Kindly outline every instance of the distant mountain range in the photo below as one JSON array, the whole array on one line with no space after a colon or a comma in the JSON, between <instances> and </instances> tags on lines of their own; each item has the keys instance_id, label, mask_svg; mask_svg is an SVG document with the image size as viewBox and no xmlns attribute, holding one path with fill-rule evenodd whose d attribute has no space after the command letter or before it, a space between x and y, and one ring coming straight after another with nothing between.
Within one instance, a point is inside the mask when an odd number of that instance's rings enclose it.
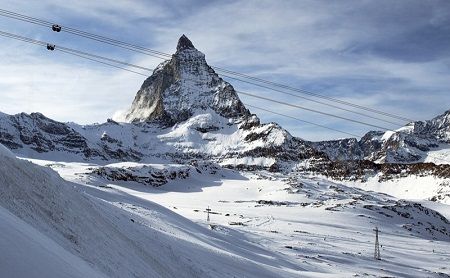
<instances>
[{"instance_id":1,"label":"distant mountain range","mask_svg":"<svg viewBox=\"0 0 450 278\"><path fill-rule=\"evenodd\" d=\"M413 122L397 130L384 132L380 131L373 131L369 132L358 141L355 139L347 139L327 141L312 143L315 148L326 153L331 160L368 160L380 163L410 163L427 161L439 164L450 164L450 109L445 113L427 121L419 121Z\"/></svg>"}]
</instances>

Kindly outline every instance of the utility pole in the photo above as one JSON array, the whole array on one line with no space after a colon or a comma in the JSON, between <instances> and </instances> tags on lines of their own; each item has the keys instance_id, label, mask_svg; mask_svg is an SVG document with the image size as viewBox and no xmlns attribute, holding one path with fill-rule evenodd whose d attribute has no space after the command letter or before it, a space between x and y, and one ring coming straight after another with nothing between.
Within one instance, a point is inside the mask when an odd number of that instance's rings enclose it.
<instances>
[{"instance_id":1,"label":"utility pole","mask_svg":"<svg viewBox=\"0 0 450 278\"><path fill-rule=\"evenodd\" d=\"M207 222L211 221L210 220L210 214L211 208L210 210L209 205L207 209L206 208L207 214Z\"/></svg>"},{"instance_id":2,"label":"utility pole","mask_svg":"<svg viewBox=\"0 0 450 278\"><path fill-rule=\"evenodd\" d=\"M380 252L379 241L379 232L378 227L375 227L374 232L375 230L375 246L374 259L377 260L381 260Z\"/></svg>"}]
</instances>

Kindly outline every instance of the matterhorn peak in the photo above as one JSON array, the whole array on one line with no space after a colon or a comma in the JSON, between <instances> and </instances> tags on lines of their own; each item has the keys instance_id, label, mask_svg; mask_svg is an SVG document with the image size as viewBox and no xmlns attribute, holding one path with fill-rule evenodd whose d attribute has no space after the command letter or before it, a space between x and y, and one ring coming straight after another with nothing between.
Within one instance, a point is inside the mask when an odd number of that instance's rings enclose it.
<instances>
[{"instance_id":1,"label":"matterhorn peak","mask_svg":"<svg viewBox=\"0 0 450 278\"><path fill-rule=\"evenodd\" d=\"M183 34L179 39L178 41L177 48L177 52L180 52L186 49L195 49L194 45L193 44L189 39L188 37Z\"/></svg>"},{"instance_id":2,"label":"matterhorn peak","mask_svg":"<svg viewBox=\"0 0 450 278\"><path fill-rule=\"evenodd\" d=\"M215 113L227 119L231 118L235 119L250 116L249 112L243 105L233 87L228 83L220 78L217 74L207 63L204 54L196 49L193 43L183 34L178 41L177 50L170 60L165 61L158 66L150 77L146 79L137 94L129 111L126 115L126 122L161 122L165 125L173 125L187 120L193 116L208 113Z\"/></svg>"}]
</instances>

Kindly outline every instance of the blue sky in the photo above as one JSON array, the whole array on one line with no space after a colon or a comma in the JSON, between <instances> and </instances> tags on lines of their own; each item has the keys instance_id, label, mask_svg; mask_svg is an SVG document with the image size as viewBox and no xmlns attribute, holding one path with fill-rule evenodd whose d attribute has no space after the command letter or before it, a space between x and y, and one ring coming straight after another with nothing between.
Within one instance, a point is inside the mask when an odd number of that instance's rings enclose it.
<instances>
[{"instance_id":1,"label":"blue sky","mask_svg":"<svg viewBox=\"0 0 450 278\"><path fill-rule=\"evenodd\" d=\"M186 34L200 51L204 52L210 64L252 75L419 120L428 119L450 109L450 1L382 1L120 1L82 1L37 1L0 1L0 8L6 9L55 22L72 27L130 42L168 53L173 53L180 34ZM1 98L0 111L11 114L38 111L56 120L83 123L102 122L129 107L144 78L143 77L40 48L36 46L0 38L0 90ZM57 34L42 27L0 17L0 30L14 33L154 68L160 60L62 33ZM243 101L324 125L362 135L372 128L300 110L240 96ZM319 140L346 137L341 134L252 109L266 122L276 121L295 135L310 140ZM236 89L270 97L347 117L351 117L392 128L397 127L334 109L230 80Z\"/></svg>"}]
</instances>

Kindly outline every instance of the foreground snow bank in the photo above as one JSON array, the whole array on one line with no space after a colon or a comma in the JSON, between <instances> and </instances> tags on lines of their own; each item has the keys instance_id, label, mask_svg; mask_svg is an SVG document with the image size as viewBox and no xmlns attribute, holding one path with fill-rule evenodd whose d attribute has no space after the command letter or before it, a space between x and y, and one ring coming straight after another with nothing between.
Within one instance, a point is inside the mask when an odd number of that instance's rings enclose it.
<instances>
[{"instance_id":1,"label":"foreground snow bank","mask_svg":"<svg viewBox=\"0 0 450 278\"><path fill-rule=\"evenodd\" d=\"M87 263L66 250L49 238L44 235L3 208L0 207L0 229L1 233L0 240L0 277L18 277L37 278L41 277L52 278L61 278L66 277L70 278L99 277L107 277L92 269Z\"/></svg>"},{"instance_id":2,"label":"foreground snow bank","mask_svg":"<svg viewBox=\"0 0 450 278\"><path fill-rule=\"evenodd\" d=\"M15 158L15 156L11 151L1 144L0 145L0 157L4 157Z\"/></svg>"}]
</instances>

